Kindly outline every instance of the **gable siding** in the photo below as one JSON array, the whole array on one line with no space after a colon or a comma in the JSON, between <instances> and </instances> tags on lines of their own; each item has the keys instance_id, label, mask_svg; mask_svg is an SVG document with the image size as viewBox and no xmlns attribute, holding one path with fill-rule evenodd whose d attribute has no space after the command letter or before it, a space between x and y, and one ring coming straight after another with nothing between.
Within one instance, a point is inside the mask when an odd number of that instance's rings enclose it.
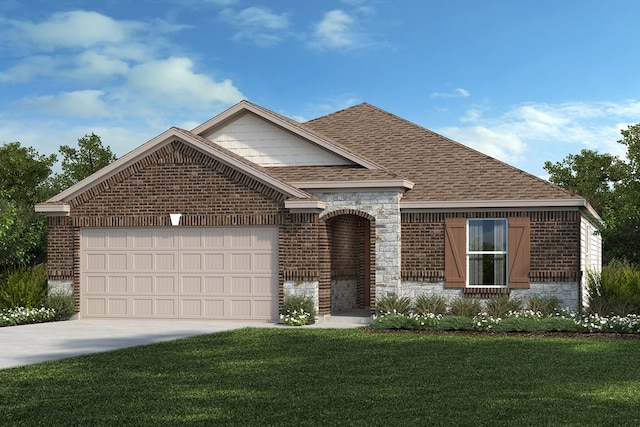
<instances>
[{"instance_id":1,"label":"gable siding","mask_svg":"<svg viewBox=\"0 0 640 427\"><path fill-rule=\"evenodd\" d=\"M450 217L469 218L495 218L528 217L530 221L530 280L552 282L573 281L581 276L580 251L580 214L576 211L496 211L492 212L471 212L449 213L440 212L402 213L402 280L418 280L430 282L445 281L445 220Z\"/></svg>"},{"instance_id":2,"label":"gable siding","mask_svg":"<svg viewBox=\"0 0 640 427\"><path fill-rule=\"evenodd\" d=\"M246 114L212 133L204 136L209 140L263 167L278 166L329 166L350 165L348 161L273 125L251 114Z\"/></svg>"}]
</instances>

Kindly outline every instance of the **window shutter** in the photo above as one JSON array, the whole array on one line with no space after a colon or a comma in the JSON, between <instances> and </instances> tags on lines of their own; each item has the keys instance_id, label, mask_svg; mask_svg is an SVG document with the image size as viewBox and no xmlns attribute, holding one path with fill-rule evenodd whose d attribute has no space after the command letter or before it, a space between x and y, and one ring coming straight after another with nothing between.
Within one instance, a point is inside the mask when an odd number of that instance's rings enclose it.
<instances>
[{"instance_id":1,"label":"window shutter","mask_svg":"<svg viewBox=\"0 0 640 427\"><path fill-rule=\"evenodd\" d=\"M528 217L512 217L508 219L508 239L509 277L508 284L510 288L530 288L529 276L530 270L530 221Z\"/></svg>"},{"instance_id":2,"label":"window shutter","mask_svg":"<svg viewBox=\"0 0 640 427\"><path fill-rule=\"evenodd\" d=\"M464 288L466 285L466 218L445 218L445 288Z\"/></svg>"}]
</instances>

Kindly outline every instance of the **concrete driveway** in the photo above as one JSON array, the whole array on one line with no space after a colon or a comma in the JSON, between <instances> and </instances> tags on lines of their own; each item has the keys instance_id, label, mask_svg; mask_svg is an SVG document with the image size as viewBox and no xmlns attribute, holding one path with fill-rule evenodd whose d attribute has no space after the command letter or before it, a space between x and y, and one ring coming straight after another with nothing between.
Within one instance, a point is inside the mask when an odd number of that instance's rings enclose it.
<instances>
[{"instance_id":1,"label":"concrete driveway","mask_svg":"<svg viewBox=\"0 0 640 427\"><path fill-rule=\"evenodd\" d=\"M46 323L6 327L0 327L0 369L26 365L47 361L135 346L248 327L287 327L275 323L263 322L166 320L131 320L83 319ZM347 321L318 323L304 327L353 327L364 326L356 319Z\"/></svg>"}]
</instances>

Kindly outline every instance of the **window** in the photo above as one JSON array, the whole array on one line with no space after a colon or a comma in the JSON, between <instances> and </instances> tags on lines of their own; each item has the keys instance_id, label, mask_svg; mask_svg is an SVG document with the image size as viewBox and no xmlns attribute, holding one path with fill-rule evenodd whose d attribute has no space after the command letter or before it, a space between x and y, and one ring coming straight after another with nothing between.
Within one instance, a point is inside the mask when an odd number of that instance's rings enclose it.
<instances>
[{"instance_id":1,"label":"window","mask_svg":"<svg viewBox=\"0 0 640 427\"><path fill-rule=\"evenodd\" d=\"M445 218L444 255L444 276L446 288L487 287L529 288L531 227L529 218L525 216L502 219L482 219L453 216Z\"/></svg>"},{"instance_id":2,"label":"window","mask_svg":"<svg viewBox=\"0 0 640 427\"><path fill-rule=\"evenodd\" d=\"M503 287L507 286L507 235L508 225L506 219L468 219L467 254L468 286L499 286Z\"/></svg>"}]
</instances>

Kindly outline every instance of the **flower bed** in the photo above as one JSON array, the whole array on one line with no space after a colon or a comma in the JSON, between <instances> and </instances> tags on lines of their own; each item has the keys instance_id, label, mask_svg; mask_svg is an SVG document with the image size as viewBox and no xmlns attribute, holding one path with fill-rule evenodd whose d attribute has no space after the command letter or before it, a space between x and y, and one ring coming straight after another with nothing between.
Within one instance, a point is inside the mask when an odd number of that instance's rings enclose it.
<instances>
[{"instance_id":1,"label":"flower bed","mask_svg":"<svg viewBox=\"0 0 640 427\"><path fill-rule=\"evenodd\" d=\"M24 324L39 323L51 321L56 317L56 310L49 308L44 308L32 309L21 307L10 309L0 312L0 327L5 326L11 326Z\"/></svg>"},{"instance_id":2,"label":"flower bed","mask_svg":"<svg viewBox=\"0 0 640 427\"><path fill-rule=\"evenodd\" d=\"M414 330L453 331L504 332L520 332L543 333L550 332L585 333L640 334L640 316L636 315L618 316L600 316L596 314L581 316L572 313L562 312L546 316L539 312L528 310L514 312L510 311L507 316L495 318L485 312L479 314L473 317L426 314L404 314L393 311L380 314L375 317L370 327L374 329L397 329Z\"/></svg>"}]
</instances>

